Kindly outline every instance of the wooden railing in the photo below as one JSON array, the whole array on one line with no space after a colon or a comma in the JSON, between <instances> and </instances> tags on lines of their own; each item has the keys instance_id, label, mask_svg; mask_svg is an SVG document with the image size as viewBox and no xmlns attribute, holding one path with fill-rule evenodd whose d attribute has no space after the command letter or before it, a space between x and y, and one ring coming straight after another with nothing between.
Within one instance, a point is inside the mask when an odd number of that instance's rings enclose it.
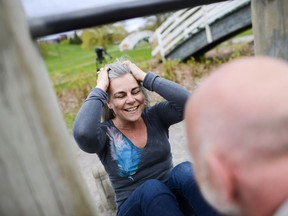
<instances>
[{"instance_id":1,"label":"wooden railing","mask_svg":"<svg viewBox=\"0 0 288 216\"><path fill-rule=\"evenodd\" d=\"M201 6L195 7L191 9L186 9L180 10L176 12L163 23L155 32L153 39L155 43L155 40L157 45L152 51L152 56L159 54L164 61L165 59L165 55L168 53L184 41L193 34L205 29L206 33L207 43L211 43L213 40L213 36L210 30L210 25L217 20L232 12L241 6L250 3L250 0L236 0L232 1L229 1Z\"/></svg>"}]
</instances>

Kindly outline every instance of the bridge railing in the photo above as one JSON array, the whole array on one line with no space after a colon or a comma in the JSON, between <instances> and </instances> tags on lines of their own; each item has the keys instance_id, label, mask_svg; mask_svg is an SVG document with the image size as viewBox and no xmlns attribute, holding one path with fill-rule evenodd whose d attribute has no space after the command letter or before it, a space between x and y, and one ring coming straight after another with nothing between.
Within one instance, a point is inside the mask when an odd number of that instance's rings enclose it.
<instances>
[{"instance_id":1,"label":"bridge railing","mask_svg":"<svg viewBox=\"0 0 288 216\"><path fill-rule=\"evenodd\" d=\"M164 61L166 53L167 54L193 34L205 29L206 33L207 43L211 43L213 40L213 36L210 30L210 25L218 19L220 19L238 8L243 5L250 3L250 0L235 0L233 1L228 1L195 7L191 9L186 9L180 10L176 12L165 21L155 32L153 37L154 43L156 42L157 46L152 50L152 56L159 54Z\"/></svg>"}]
</instances>

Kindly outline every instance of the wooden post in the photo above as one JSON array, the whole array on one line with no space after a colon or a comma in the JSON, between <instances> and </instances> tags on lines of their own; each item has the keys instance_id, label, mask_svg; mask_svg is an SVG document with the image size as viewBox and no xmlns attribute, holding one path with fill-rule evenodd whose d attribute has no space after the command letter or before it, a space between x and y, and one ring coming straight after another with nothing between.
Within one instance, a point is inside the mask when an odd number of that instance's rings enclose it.
<instances>
[{"instance_id":1,"label":"wooden post","mask_svg":"<svg viewBox=\"0 0 288 216\"><path fill-rule=\"evenodd\" d=\"M115 196L109 177L104 168L102 165L97 165L92 171L92 172L95 182L100 198L101 202L100 204L105 212L106 211L110 211L115 212L116 209Z\"/></svg>"},{"instance_id":2,"label":"wooden post","mask_svg":"<svg viewBox=\"0 0 288 216\"><path fill-rule=\"evenodd\" d=\"M40 56L30 37L24 13L19 0L0 0L0 7L0 198L0 216L12 215L35 216L41 215L46 216L57 215L99 215L91 203L88 191L73 159L72 149L73 142L67 130L43 61Z\"/></svg>"},{"instance_id":3,"label":"wooden post","mask_svg":"<svg viewBox=\"0 0 288 216\"><path fill-rule=\"evenodd\" d=\"M288 21L287 17L288 11L288 0L252 0L252 22L253 30L255 41L255 55L265 55L272 56L283 59L288 60Z\"/></svg>"}]
</instances>

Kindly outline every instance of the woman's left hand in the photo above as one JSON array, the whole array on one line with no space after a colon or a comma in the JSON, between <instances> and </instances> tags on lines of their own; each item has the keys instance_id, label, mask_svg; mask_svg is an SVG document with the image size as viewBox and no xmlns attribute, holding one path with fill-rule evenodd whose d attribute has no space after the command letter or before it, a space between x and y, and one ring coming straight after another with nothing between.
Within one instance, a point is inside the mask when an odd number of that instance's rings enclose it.
<instances>
[{"instance_id":1,"label":"woman's left hand","mask_svg":"<svg viewBox=\"0 0 288 216\"><path fill-rule=\"evenodd\" d=\"M146 75L147 74L140 69L140 68L130 61L128 60L127 60L122 63L126 65L129 67L129 68L132 74L135 78L137 81L142 82L143 82L144 79Z\"/></svg>"}]
</instances>

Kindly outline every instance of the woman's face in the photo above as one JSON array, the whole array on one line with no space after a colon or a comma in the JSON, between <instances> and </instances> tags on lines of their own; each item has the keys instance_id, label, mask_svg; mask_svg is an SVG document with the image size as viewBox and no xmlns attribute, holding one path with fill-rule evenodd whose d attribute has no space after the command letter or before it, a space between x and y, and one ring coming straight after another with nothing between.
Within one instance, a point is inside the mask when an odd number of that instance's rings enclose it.
<instances>
[{"instance_id":1,"label":"woman's face","mask_svg":"<svg viewBox=\"0 0 288 216\"><path fill-rule=\"evenodd\" d=\"M133 122L138 120L141 116L145 106L144 104L145 98L143 93L139 85L135 79L132 74L125 74L124 76L114 79L110 82L109 87L109 92L110 98L108 103L108 107L114 111L115 117L122 122Z\"/></svg>"}]
</instances>

